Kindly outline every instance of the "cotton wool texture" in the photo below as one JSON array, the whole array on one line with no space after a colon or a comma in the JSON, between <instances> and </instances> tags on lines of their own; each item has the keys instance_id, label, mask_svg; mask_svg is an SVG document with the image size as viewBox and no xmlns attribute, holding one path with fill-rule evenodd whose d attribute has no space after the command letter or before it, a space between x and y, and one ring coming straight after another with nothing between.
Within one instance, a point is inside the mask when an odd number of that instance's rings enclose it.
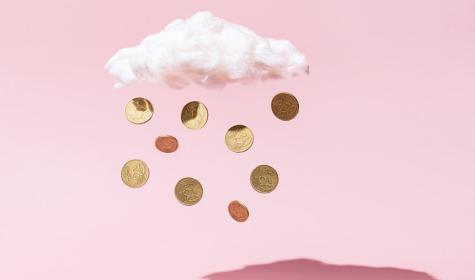
<instances>
[{"instance_id":1,"label":"cotton wool texture","mask_svg":"<svg viewBox=\"0 0 475 280\"><path fill-rule=\"evenodd\" d=\"M120 49L106 64L105 69L118 80L114 87L119 88L129 84L140 82L162 82L173 88L182 88L192 83L211 88L223 88L226 84L235 82L250 83L261 80L284 78L309 73L309 65L304 55L289 41L261 37L246 27L236 24L230 23L207 12L199 12L186 20L178 19L170 23L159 33L145 37L140 44L134 47Z\"/></svg>"}]
</instances>

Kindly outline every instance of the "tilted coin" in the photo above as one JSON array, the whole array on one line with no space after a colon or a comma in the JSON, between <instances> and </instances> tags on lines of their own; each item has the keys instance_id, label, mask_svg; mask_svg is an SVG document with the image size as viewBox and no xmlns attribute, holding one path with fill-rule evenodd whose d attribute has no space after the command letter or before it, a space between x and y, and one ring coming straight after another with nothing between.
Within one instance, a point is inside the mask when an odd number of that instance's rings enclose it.
<instances>
[{"instance_id":1,"label":"tilted coin","mask_svg":"<svg viewBox=\"0 0 475 280\"><path fill-rule=\"evenodd\" d=\"M251 184L254 189L258 192L263 193L268 193L273 191L277 187L279 180L278 174L275 169L268 165L258 165L252 172L250 178Z\"/></svg>"},{"instance_id":2,"label":"tilted coin","mask_svg":"<svg viewBox=\"0 0 475 280\"><path fill-rule=\"evenodd\" d=\"M168 135L163 135L165 136L160 136L156 139L155 144L156 148L161 151L165 153L171 153L176 151L178 147L178 141L175 137Z\"/></svg>"},{"instance_id":3,"label":"tilted coin","mask_svg":"<svg viewBox=\"0 0 475 280\"><path fill-rule=\"evenodd\" d=\"M254 137L252 131L247 127L243 125L235 125L228 130L225 136L225 142L229 150L234 152L239 153L243 152L249 149L253 145Z\"/></svg>"},{"instance_id":4,"label":"tilted coin","mask_svg":"<svg viewBox=\"0 0 475 280\"><path fill-rule=\"evenodd\" d=\"M202 128L206 123L208 119L208 111L206 107L203 103L197 101L193 101L186 104L183 108L181 114L181 120L184 126L190 129L196 130Z\"/></svg>"},{"instance_id":5,"label":"tilted coin","mask_svg":"<svg viewBox=\"0 0 475 280\"><path fill-rule=\"evenodd\" d=\"M175 191L175 195L179 202L187 206L193 205L199 202L203 195L203 190L202 186L199 181L191 177L187 177L182 179L176 184Z\"/></svg>"},{"instance_id":6,"label":"tilted coin","mask_svg":"<svg viewBox=\"0 0 475 280\"><path fill-rule=\"evenodd\" d=\"M235 201L230 202L228 206L228 210L231 217L235 220L239 222L244 222L248 219L249 215L249 212L246 206L240 202L235 200Z\"/></svg>"},{"instance_id":7,"label":"tilted coin","mask_svg":"<svg viewBox=\"0 0 475 280\"><path fill-rule=\"evenodd\" d=\"M129 101L126 106L125 111L126 118L132 123L137 124L141 124L145 123L150 120L154 112L154 109L152 104L149 100L145 98L137 97Z\"/></svg>"},{"instance_id":8,"label":"tilted coin","mask_svg":"<svg viewBox=\"0 0 475 280\"><path fill-rule=\"evenodd\" d=\"M293 94L283 92L276 95L272 100L271 105L272 111L277 118L284 121L289 121L296 117L299 111L299 103L295 96L291 95Z\"/></svg>"},{"instance_id":9,"label":"tilted coin","mask_svg":"<svg viewBox=\"0 0 475 280\"><path fill-rule=\"evenodd\" d=\"M147 181L149 177L149 169L145 162L137 159L133 159L125 163L122 169L121 173L121 177L124 184L132 188L138 188L144 185Z\"/></svg>"}]
</instances>

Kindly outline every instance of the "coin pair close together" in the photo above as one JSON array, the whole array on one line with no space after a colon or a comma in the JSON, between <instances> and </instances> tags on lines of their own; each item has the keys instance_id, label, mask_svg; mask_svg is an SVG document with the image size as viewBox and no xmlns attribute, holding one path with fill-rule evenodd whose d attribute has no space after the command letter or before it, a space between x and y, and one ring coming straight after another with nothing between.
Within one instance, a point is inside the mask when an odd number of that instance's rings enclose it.
<instances>
[{"instance_id":1,"label":"coin pair close together","mask_svg":"<svg viewBox=\"0 0 475 280\"><path fill-rule=\"evenodd\" d=\"M254 136L250 128L243 125L236 125L229 128L225 135L225 143L229 150L238 153L246 152L252 145L254 140ZM203 188L200 182L193 178L187 177L179 180L175 187L175 195L178 201L183 204L189 206L194 205L200 201L203 196ZM275 169L267 165L260 165L251 172L250 181L252 187L259 193L268 193L273 191L277 186L279 178ZM143 161L136 159L127 162L122 169L121 176L124 184L132 188L139 188L145 184L149 177L149 168ZM195 130L203 128L208 119L208 111L206 107L203 103L197 101L193 101L186 104L183 108L181 114L181 121L185 127ZM297 116L299 109L299 104L296 98L292 95L288 93L279 93L273 99L271 103L271 108L274 115L279 119L285 121L289 121ZM154 111L152 103L145 98L135 98L127 103L125 111L126 117L131 123L138 124L142 124L147 122L152 118ZM229 203L228 210L231 217L238 222L243 222L247 220L249 216L249 212L248 207L236 200ZM178 141L175 137L168 135L162 135L157 138L155 142L156 148L162 152L169 153L176 151L179 145Z\"/></svg>"}]
</instances>

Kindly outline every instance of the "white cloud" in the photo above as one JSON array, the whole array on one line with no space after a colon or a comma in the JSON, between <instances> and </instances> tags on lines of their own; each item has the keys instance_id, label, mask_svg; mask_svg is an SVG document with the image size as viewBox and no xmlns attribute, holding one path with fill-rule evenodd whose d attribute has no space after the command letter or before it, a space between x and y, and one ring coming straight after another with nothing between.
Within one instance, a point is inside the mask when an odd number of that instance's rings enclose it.
<instances>
[{"instance_id":1,"label":"white cloud","mask_svg":"<svg viewBox=\"0 0 475 280\"><path fill-rule=\"evenodd\" d=\"M248 82L293 76L309 72L309 67L305 56L301 53L287 40L278 40L260 37L248 28L235 24L230 23L207 12L199 12L186 20L178 19L170 23L161 32L145 37L140 44L134 47L120 49L106 64L105 69L119 80L114 87L120 87L133 83L145 81L161 81L173 88L182 88L191 83L195 83L207 87L222 87L231 82Z\"/></svg>"}]
</instances>

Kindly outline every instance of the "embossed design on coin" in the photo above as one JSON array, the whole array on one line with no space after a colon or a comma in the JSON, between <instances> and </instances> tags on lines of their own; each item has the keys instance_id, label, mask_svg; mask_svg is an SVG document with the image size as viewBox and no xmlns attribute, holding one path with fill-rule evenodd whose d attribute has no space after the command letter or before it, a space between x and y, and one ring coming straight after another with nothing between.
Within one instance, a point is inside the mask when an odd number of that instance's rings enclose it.
<instances>
[{"instance_id":1,"label":"embossed design on coin","mask_svg":"<svg viewBox=\"0 0 475 280\"><path fill-rule=\"evenodd\" d=\"M263 193L268 193L273 191L277 187L279 179L278 174L275 169L268 165L258 165L252 172L250 178L251 184L254 189L258 192Z\"/></svg>"},{"instance_id":2,"label":"embossed design on coin","mask_svg":"<svg viewBox=\"0 0 475 280\"><path fill-rule=\"evenodd\" d=\"M154 111L153 105L149 100L145 98L138 97L134 98L128 102L125 108L125 114L128 121L135 124L141 124L145 123L150 120L153 115Z\"/></svg>"},{"instance_id":3,"label":"embossed design on coin","mask_svg":"<svg viewBox=\"0 0 475 280\"><path fill-rule=\"evenodd\" d=\"M247 207L240 202L235 200L235 201L230 202L228 206L228 210L231 217L235 220L239 222L244 222L248 219L249 215L249 211L248 211Z\"/></svg>"},{"instance_id":4,"label":"embossed design on coin","mask_svg":"<svg viewBox=\"0 0 475 280\"><path fill-rule=\"evenodd\" d=\"M124 184L132 188L138 188L144 185L147 181L149 177L149 170L147 165L143 161L136 159L126 162L124 165L121 172L121 177Z\"/></svg>"},{"instance_id":5,"label":"embossed design on coin","mask_svg":"<svg viewBox=\"0 0 475 280\"><path fill-rule=\"evenodd\" d=\"M176 151L178 147L178 141L175 137L168 135L163 135L165 136L160 136L156 139L155 144L156 148L161 151L165 153L171 153Z\"/></svg>"},{"instance_id":6,"label":"embossed design on coin","mask_svg":"<svg viewBox=\"0 0 475 280\"><path fill-rule=\"evenodd\" d=\"M299 111L299 103L295 96L291 95L293 94L283 92L276 95L272 100L271 105L272 111L277 118L284 121L289 121L296 117Z\"/></svg>"},{"instance_id":7,"label":"embossed design on coin","mask_svg":"<svg viewBox=\"0 0 475 280\"><path fill-rule=\"evenodd\" d=\"M181 114L181 120L184 126L190 129L197 130L203 128L206 123L208 119L208 111L206 107L203 103L197 101L193 101L186 104L183 108Z\"/></svg>"},{"instance_id":8,"label":"embossed design on coin","mask_svg":"<svg viewBox=\"0 0 475 280\"><path fill-rule=\"evenodd\" d=\"M203 194L203 190L202 186L199 181L191 177L187 177L182 179L176 184L175 191L175 195L179 202L187 206L195 205L197 203L201 200Z\"/></svg>"},{"instance_id":9,"label":"embossed design on coin","mask_svg":"<svg viewBox=\"0 0 475 280\"><path fill-rule=\"evenodd\" d=\"M225 136L225 142L227 146L230 150L234 152L239 153L246 151L253 145L254 137L252 131L247 127L243 125L235 125L228 130Z\"/></svg>"}]
</instances>

